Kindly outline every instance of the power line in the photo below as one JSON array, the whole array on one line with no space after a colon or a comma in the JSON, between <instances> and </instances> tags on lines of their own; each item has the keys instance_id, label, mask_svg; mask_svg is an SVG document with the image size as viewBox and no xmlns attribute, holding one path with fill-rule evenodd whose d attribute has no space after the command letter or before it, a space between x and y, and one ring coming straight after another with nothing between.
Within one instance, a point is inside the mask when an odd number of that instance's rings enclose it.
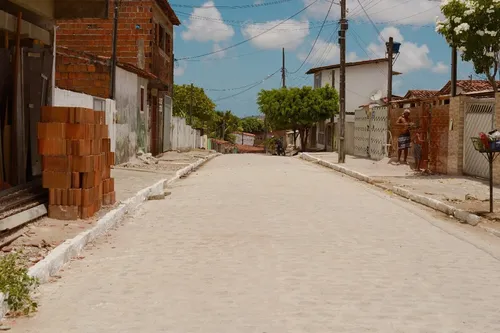
<instances>
[{"instance_id":1,"label":"power line","mask_svg":"<svg viewBox=\"0 0 500 333\"><path fill-rule=\"evenodd\" d=\"M248 88L240 92L214 100L216 102L228 99L242 94L258 86L275 75L282 70L281 69L280 67L278 70L273 73L269 75L265 78L259 81L252 85Z\"/></svg>"},{"instance_id":2,"label":"power line","mask_svg":"<svg viewBox=\"0 0 500 333\"><path fill-rule=\"evenodd\" d=\"M211 52L195 56L180 58L176 60L183 60L199 58L218 53L228 50L248 42L260 36L261 36L277 27L289 20L297 16L306 10L313 5L319 1L317 0L316 0L310 4L291 16L270 28L261 33L258 34L252 37L235 44L228 47L223 48L216 51Z\"/></svg>"},{"instance_id":3,"label":"power line","mask_svg":"<svg viewBox=\"0 0 500 333\"><path fill-rule=\"evenodd\" d=\"M173 7L186 8L211 9L213 8L227 10L227 9L231 10L236 9L244 9L257 8L266 6L277 5L287 3L295 0L276 0L274 1L266 2L262 3L258 3L242 5L232 5L234 6L226 5L221 5L205 6L186 4L177 4L173 3L169 4Z\"/></svg>"},{"instance_id":4,"label":"power line","mask_svg":"<svg viewBox=\"0 0 500 333\"><path fill-rule=\"evenodd\" d=\"M373 22L369 15L362 4L361 4L360 0L357 0L361 8L365 14L367 18L371 23L373 27L376 31L382 40L385 41L383 37L380 32L380 31L377 27Z\"/></svg>"},{"instance_id":5,"label":"power line","mask_svg":"<svg viewBox=\"0 0 500 333\"><path fill-rule=\"evenodd\" d=\"M303 66L308 59L312 52L318 40L330 13L334 3L333 0L332 0L330 4L329 8L326 14L321 27L308 54L301 64L297 69L290 74L294 74L298 72Z\"/></svg>"}]
</instances>

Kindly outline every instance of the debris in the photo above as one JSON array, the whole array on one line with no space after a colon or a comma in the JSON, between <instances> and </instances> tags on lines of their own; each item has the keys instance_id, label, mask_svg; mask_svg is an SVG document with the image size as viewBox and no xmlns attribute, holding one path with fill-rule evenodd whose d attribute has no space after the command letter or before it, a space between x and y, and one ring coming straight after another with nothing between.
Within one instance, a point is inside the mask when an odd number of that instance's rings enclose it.
<instances>
[{"instance_id":1,"label":"debris","mask_svg":"<svg viewBox=\"0 0 500 333\"><path fill-rule=\"evenodd\" d=\"M465 196L465 200L475 201L479 200L477 198L470 194L466 194Z\"/></svg>"},{"instance_id":2,"label":"debris","mask_svg":"<svg viewBox=\"0 0 500 333\"><path fill-rule=\"evenodd\" d=\"M23 237L23 234L19 234L21 235L18 235L9 239L1 244L0 245L0 249L3 249L3 247L7 246L14 242L16 240L21 237Z\"/></svg>"},{"instance_id":3,"label":"debris","mask_svg":"<svg viewBox=\"0 0 500 333\"><path fill-rule=\"evenodd\" d=\"M0 323L0 331L7 331L11 329L9 326L6 326Z\"/></svg>"},{"instance_id":4,"label":"debris","mask_svg":"<svg viewBox=\"0 0 500 333\"><path fill-rule=\"evenodd\" d=\"M148 198L148 200L161 200L165 199L165 194L160 194L158 195L150 195Z\"/></svg>"},{"instance_id":5,"label":"debris","mask_svg":"<svg viewBox=\"0 0 500 333\"><path fill-rule=\"evenodd\" d=\"M10 246L6 246L1 249L1 250L6 253L12 252L13 248Z\"/></svg>"}]
</instances>

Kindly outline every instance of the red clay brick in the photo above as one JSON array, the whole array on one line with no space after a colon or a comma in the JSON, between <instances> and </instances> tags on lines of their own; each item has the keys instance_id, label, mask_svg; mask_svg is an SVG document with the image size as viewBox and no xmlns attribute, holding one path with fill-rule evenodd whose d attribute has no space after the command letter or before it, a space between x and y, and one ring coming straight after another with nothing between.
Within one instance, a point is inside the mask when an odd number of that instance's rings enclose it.
<instances>
[{"instance_id":1,"label":"red clay brick","mask_svg":"<svg viewBox=\"0 0 500 333\"><path fill-rule=\"evenodd\" d=\"M57 204L56 195L56 189L49 189L49 205Z\"/></svg>"},{"instance_id":2,"label":"red clay brick","mask_svg":"<svg viewBox=\"0 0 500 333\"><path fill-rule=\"evenodd\" d=\"M94 123L97 124L101 125L105 124L105 112L103 111L94 111Z\"/></svg>"},{"instance_id":3,"label":"red clay brick","mask_svg":"<svg viewBox=\"0 0 500 333\"><path fill-rule=\"evenodd\" d=\"M49 205L48 214L49 218L52 218L60 220L76 220L78 219L80 215L80 211L78 206L71 206L53 205Z\"/></svg>"},{"instance_id":4,"label":"red clay brick","mask_svg":"<svg viewBox=\"0 0 500 333\"><path fill-rule=\"evenodd\" d=\"M111 139L109 138L103 138L102 141L102 152L111 152Z\"/></svg>"},{"instance_id":5,"label":"red clay brick","mask_svg":"<svg viewBox=\"0 0 500 333\"><path fill-rule=\"evenodd\" d=\"M104 194L103 199L103 205L111 205L115 204L116 200L115 193L114 191L112 192L111 192Z\"/></svg>"},{"instance_id":6,"label":"red clay brick","mask_svg":"<svg viewBox=\"0 0 500 333\"><path fill-rule=\"evenodd\" d=\"M68 139L77 140L90 140L94 138L95 136L95 125L91 124L66 124L66 136Z\"/></svg>"},{"instance_id":7,"label":"red clay brick","mask_svg":"<svg viewBox=\"0 0 500 333\"><path fill-rule=\"evenodd\" d=\"M62 123L38 123L38 138L41 139L64 139L66 136L66 125L68 124Z\"/></svg>"},{"instance_id":8,"label":"red clay brick","mask_svg":"<svg viewBox=\"0 0 500 333\"><path fill-rule=\"evenodd\" d=\"M42 183L44 188L48 188L67 189L71 188L71 172L61 172L43 171L42 176Z\"/></svg>"},{"instance_id":9,"label":"red clay brick","mask_svg":"<svg viewBox=\"0 0 500 333\"><path fill-rule=\"evenodd\" d=\"M54 156L67 155L68 151L69 151L66 140L58 139L38 139L38 147L39 153L43 156Z\"/></svg>"},{"instance_id":10,"label":"red clay brick","mask_svg":"<svg viewBox=\"0 0 500 333\"><path fill-rule=\"evenodd\" d=\"M105 161L105 166L111 166L115 164L115 156L114 152L108 152L104 154L106 154Z\"/></svg>"},{"instance_id":11,"label":"red clay brick","mask_svg":"<svg viewBox=\"0 0 500 333\"><path fill-rule=\"evenodd\" d=\"M72 198L70 204L76 206L81 206L82 204L82 189L70 189L71 197Z\"/></svg>"},{"instance_id":12,"label":"red clay brick","mask_svg":"<svg viewBox=\"0 0 500 333\"><path fill-rule=\"evenodd\" d=\"M51 171L66 172L71 170L72 161L72 157L70 156L43 156L42 159L42 170L45 171Z\"/></svg>"},{"instance_id":13,"label":"red clay brick","mask_svg":"<svg viewBox=\"0 0 500 333\"><path fill-rule=\"evenodd\" d=\"M70 118L72 108L66 107L60 107L44 106L41 110L41 122L46 123L71 123L71 116Z\"/></svg>"},{"instance_id":14,"label":"red clay brick","mask_svg":"<svg viewBox=\"0 0 500 333\"><path fill-rule=\"evenodd\" d=\"M102 181L102 173L99 171L93 171L95 172L91 172L83 173L81 187L85 189L92 188L98 186Z\"/></svg>"},{"instance_id":15,"label":"red clay brick","mask_svg":"<svg viewBox=\"0 0 500 333\"><path fill-rule=\"evenodd\" d=\"M72 188L80 188L81 186L81 182L80 177L81 179L80 173L76 172L72 172L71 178Z\"/></svg>"}]
</instances>

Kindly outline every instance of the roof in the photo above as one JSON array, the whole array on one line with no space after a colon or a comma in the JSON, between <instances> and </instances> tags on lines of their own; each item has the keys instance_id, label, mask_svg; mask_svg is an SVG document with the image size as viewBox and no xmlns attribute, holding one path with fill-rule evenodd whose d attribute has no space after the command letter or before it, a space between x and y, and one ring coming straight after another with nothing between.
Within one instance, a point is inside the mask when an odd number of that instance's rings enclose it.
<instances>
[{"instance_id":1,"label":"roof","mask_svg":"<svg viewBox=\"0 0 500 333\"><path fill-rule=\"evenodd\" d=\"M117 66L129 72L134 73L141 77L149 79L157 79L157 76L132 64L129 63L117 62Z\"/></svg>"},{"instance_id":2,"label":"roof","mask_svg":"<svg viewBox=\"0 0 500 333\"><path fill-rule=\"evenodd\" d=\"M388 58L380 58L378 59L374 59L361 61L353 62L348 62L346 63L346 67L362 66L363 65L375 64L379 63L388 62ZM306 74L312 74L325 70L335 69L340 68L340 64L334 64L336 65L332 65L326 66L313 68L309 70ZM402 73L396 72L394 70L393 75L399 75Z\"/></svg>"},{"instance_id":3,"label":"roof","mask_svg":"<svg viewBox=\"0 0 500 333\"><path fill-rule=\"evenodd\" d=\"M489 81L485 80L457 80L457 87L461 88L462 92L463 93L478 92L491 90L493 89ZM447 95L451 93L451 81L448 81L446 85L439 91L438 95ZM500 85L500 81L497 81L497 84Z\"/></svg>"},{"instance_id":4,"label":"roof","mask_svg":"<svg viewBox=\"0 0 500 333\"><path fill-rule=\"evenodd\" d=\"M178 26L181 24L181 23L175 12L170 5L168 1L169 0L156 0L157 3L160 7L165 13L171 21L172 24Z\"/></svg>"},{"instance_id":5,"label":"roof","mask_svg":"<svg viewBox=\"0 0 500 333\"><path fill-rule=\"evenodd\" d=\"M420 98L429 98L433 97L437 95L439 91L437 90L408 90L408 91L404 97L400 99Z\"/></svg>"}]
</instances>

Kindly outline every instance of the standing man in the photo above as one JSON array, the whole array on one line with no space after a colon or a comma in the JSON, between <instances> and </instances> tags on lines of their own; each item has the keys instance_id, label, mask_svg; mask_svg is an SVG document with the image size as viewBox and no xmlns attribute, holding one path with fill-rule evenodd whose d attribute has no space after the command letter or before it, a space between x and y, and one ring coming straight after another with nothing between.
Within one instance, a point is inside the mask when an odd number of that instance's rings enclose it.
<instances>
[{"instance_id":1,"label":"standing man","mask_svg":"<svg viewBox=\"0 0 500 333\"><path fill-rule=\"evenodd\" d=\"M410 129L411 125L409 117L410 113L410 109L405 109L402 116L399 117L397 123L402 129L402 131L398 138L398 155L397 164L401 164L400 163L401 156L404 151L404 159L403 164L407 164L408 151L411 145L411 140Z\"/></svg>"}]
</instances>

